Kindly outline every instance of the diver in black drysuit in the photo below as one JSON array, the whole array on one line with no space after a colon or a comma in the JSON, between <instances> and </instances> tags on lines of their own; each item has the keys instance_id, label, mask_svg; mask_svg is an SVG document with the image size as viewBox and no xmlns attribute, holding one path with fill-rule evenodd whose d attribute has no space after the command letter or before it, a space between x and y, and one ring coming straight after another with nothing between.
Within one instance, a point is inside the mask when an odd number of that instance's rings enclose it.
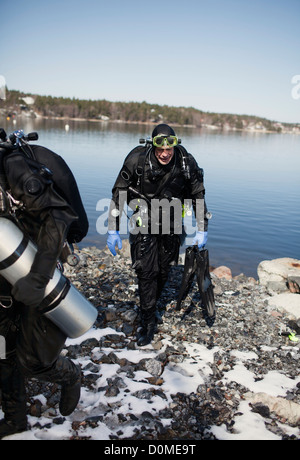
<instances>
[{"instance_id":1,"label":"diver in black drysuit","mask_svg":"<svg viewBox=\"0 0 300 460\"><path fill-rule=\"evenodd\" d=\"M178 198L182 204L186 198L191 200L195 211L197 202L203 204L197 208L203 210L196 213L198 231L194 240L193 244L198 244L199 249L205 245L207 238L207 230L208 224L206 216L205 191L203 181L203 170L199 168L193 156L175 142L173 150L169 156L171 160L165 164L159 161L157 148L153 145L139 146L133 149L126 158L112 190L112 200L109 213L107 246L115 256L115 246L122 247L122 242L119 234L121 213L124 205L124 192L127 192L126 200L128 204L132 200L138 204L137 199L142 199L149 204L148 209L151 214L151 200L155 198L159 200L164 199L171 201ZM143 224L144 217L142 214L140 222L134 215L135 226L140 226L140 231L130 233L131 252L132 262L138 278L140 302L141 331L137 342L140 347L152 341L156 329L157 317L156 305L167 279L172 262L178 263L180 245L185 236L182 225L182 211L180 215L180 221L176 220L171 207L170 220L170 230L164 231L161 219L153 234L153 229L149 224L151 217L146 224L146 230ZM172 136L176 137L173 129L168 125L160 124L153 131L151 138ZM171 151L171 147L166 142L162 145ZM164 154L168 154L167 150Z\"/></svg>"},{"instance_id":2,"label":"diver in black drysuit","mask_svg":"<svg viewBox=\"0 0 300 460\"><path fill-rule=\"evenodd\" d=\"M1 183L13 198L15 206L15 220L19 228L37 245L37 252L30 272L12 287L4 278L0 276L0 334L6 341L6 359L0 359L0 373L1 403L5 418L0 421L0 439L8 435L27 430L25 377L33 377L40 380L61 385L61 398L59 407L62 415L69 415L75 408L80 397L81 379L80 369L69 358L59 356L67 337L60 329L38 310L44 295L45 287L52 277L65 241L72 243L79 242L88 232L88 222L74 176L62 158L44 147L27 145L27 149L15 148L0 149L0 173ZM69 204L69 193L76 204L77 212ZM5 299L12 299L12 306L6 309Z\"/></svg>"}]
</instances>

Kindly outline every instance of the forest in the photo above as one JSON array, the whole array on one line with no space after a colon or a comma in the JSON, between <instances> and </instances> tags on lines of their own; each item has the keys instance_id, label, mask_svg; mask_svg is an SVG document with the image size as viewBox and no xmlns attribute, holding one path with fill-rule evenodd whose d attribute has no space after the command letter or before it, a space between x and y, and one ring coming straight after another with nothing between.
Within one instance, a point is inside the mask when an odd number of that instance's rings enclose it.
<instances>
[{"instance_id":1,"label":"forest","mask_svg":"<svg viewBox=\"0 0 300 460\"><path fill-rule=\"evenodd\" d=\"M21 112L27 112L27 115L35 116L50 117L69 119L77 119L111 121L119 121L137 123L157 123L161 122L183 126L193 126L198 128L208 125L218 128L243 129L259 129L267 131L275 131L280 132L285 129L292 129L295 125L284 123L280 123L252 115L239 115L227 113L215 113L202 111L193 107L177 107L153 104L145 102L111 102L104 99L100 100L86 100L74 98L70 98L36 95L21 92L21 91L7 89L6 94L6 99L0 102L0 112L4 115L17 114Z\"/></svg>"}]
</instances>

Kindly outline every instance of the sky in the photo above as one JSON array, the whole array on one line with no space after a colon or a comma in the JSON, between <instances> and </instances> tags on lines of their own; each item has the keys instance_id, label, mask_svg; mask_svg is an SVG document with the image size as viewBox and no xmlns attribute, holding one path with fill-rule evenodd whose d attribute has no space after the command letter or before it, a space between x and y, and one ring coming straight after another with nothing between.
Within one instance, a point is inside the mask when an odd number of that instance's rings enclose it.
<instances>
[{"instance_id":1,"label":"sky","mask_svg":"<svg viewBox=\"0 0 300 460\"><path fill-rule=\"evenodd\" d=\"M192 107L203 111L255 115L282 122L300 123L300 0L290 0L151 0L147 1L135 0L50 0L0 0L1 27L0 32L0 76L4 77L8 88L36 94L86 99L105 99L111 101L125 101L146 102L162 105Z\"/></svg>"}]
</instances>

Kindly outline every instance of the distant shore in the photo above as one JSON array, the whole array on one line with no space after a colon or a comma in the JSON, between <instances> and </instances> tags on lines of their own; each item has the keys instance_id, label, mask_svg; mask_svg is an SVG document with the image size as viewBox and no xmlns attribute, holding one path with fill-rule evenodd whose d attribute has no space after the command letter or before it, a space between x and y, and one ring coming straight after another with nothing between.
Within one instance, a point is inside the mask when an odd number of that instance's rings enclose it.
<instances>
[{"instance_id":1,"label":"distant shore","mask_svg":"<svg viewBox=\"0 0 300 460\"><path fill-rule=\"evenodd\" d=\"M34 94L28 94L15 90L6 90L6 100L1 101L0 116L11 117L23 117L61 120L68 123L75 121L128 124L153 125L165 123L178 127L185 127L197 129L204 129L228 131L239 131L261 133L291 133L300 134L300 123L287 123L268 119L254 115L226 113L207 112L191 107L161 105L144 102L130 102L99 100L88 100L72 98L45 96Z\"/></svg>"},{"instance_id":2,"label":"distant shore","mask_svg":"<svg viewBox=\"0 0 300 460\"><path fill-rule=\"evenodd\" d=\"M6 121L10 121L11 119L16 120L16 118L27 119L33 119L54 120L66 122L66 126L69 126L69 123L76 122L101 123L102 124L118 124L137 125L152 126L156 123L149 121L138 121L114 120L112 119L106 120L90 118L77 118L51 116L47 116L36 114L33 116L29 116L21 113L14 118L6 119ZM199 126L188 124L184 124L172 123L172 126L177 127L195 129L199 130L204 129L213 131L228 132L232 131L237 132L253 133L264 134L291 134L300 135L300 129L290 130L283 130L279 131L255 128L239 128L227 126L223 127L219 127L214 125L207 124L203 124ZM0 120L3 118L0 112Z\"/></svg>"}]
</instances>

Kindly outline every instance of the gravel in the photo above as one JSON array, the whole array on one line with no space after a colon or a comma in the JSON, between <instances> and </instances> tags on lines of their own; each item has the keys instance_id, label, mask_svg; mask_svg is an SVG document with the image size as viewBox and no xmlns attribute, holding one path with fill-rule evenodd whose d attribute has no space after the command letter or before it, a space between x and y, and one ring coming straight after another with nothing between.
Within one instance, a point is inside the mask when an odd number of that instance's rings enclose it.
<instances>
[{"instance_id":1,"label":"gravel","mask_svg":"<svg viewBox=\"0 0 300 460\"><path fill-rule=\"evenodd\" d=\"M208 321L201 307L201 300L195 284L179 312L175 310L177 295L183 271L182 265L172 267L169 280L158 303L162 321L151 345L137 348L135 337L138 325L138 302L137 281L129 258L120 254L113 258L107 251L93 247L80 250L81 263L76 267L65 271L70 280L98 309L95 334L75 341L68 339L63 353L81 364L83 378L82 399L74 413L66 418L60 415L58 409L60 390L56 385L46 384L33 380L27 381L30 434L14 435L20 439L30 436L35 439L53 439L58 431L63 439L153 440L254 439L300 439L299 428L300 415L292 418L289 411L277 413L263 398L257 400L257 394L267 394L293 406L296 411L300 408L300 389L299 366L300 342L291 342L288 334L293 331L294 319L278 309L271 309L268 305L269 292L254 279L241 274L230 279L219 278L212 273L217 314L214 321ZM250 421L253 416L259 429L255 433Z\"/></svg>"}]
</instances>

